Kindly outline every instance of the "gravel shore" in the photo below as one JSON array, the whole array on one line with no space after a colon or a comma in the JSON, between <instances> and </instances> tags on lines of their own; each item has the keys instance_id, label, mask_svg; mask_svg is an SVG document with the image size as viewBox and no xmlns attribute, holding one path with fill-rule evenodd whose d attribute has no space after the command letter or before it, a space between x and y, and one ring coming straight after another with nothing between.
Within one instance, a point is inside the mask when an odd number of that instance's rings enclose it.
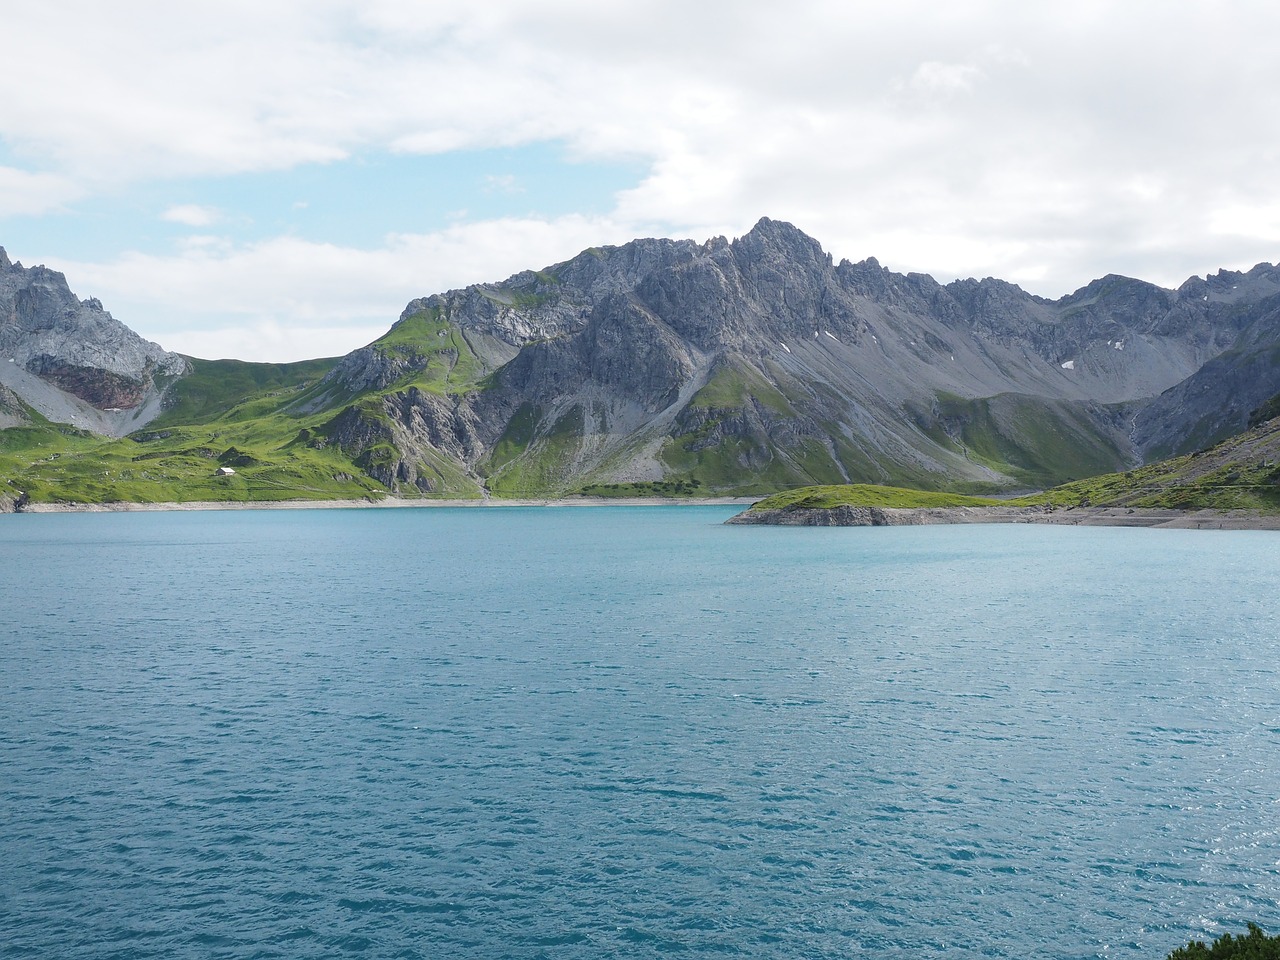
<instances>
[{"instance_id":1,"label":"gravel shore","mask_svg":"<svg viewBox=\"0 0 1280 960\"><path fill-rule=\"evenodd\" d=\"M829 509L803 508L743 512L729 519L726 523L809 526L883 526L980 523L1008 523L1196 529L1261 530L1280 530L1280 516L1244 511L1150 509L1119 507L999 507L895 508L843 506Z\"/></svg>"},{"instance_id":2,"label":"gravel shore","mask_svg":"<svg viewBox=\"0 0 1280 960\"><path fill-rule=\"evenodd\" d=\"M25 503L15 512L30 513L77 513L244 510L430 508L443 507L490 508L535 506L544 507L642 506L680 505L726 505L749 506L759 498L709 498L705 499L576 497L553 499L471 499L467 500L403 499L390 497L377 500L303 500L235 502L215 501L144 503L119 502L92 504L50 503Z\"/></svg>"}]
</instances>

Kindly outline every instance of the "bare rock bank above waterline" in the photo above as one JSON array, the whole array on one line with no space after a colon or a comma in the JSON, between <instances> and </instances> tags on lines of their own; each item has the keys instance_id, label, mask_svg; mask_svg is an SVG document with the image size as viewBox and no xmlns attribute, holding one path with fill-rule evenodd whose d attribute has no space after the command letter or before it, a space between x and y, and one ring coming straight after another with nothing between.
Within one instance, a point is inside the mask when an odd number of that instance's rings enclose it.
<instances>
[{"instance_id":1,"label":"bare rock bank above waterline","mask_svg":"<svg viewBox=\"0 0 1280 960\"><path fill-rule=\"evenodd\" d=\"M1116 507L1062 507L1042 506L1018 507L1008 506L899 508L842 505L833 508L796 507L768 510L747 510L730 518L726 523L795 526L901 526L943 524L980 524L1005 523L1233 530L1280 530L1280 515L1263 514L1252 511L1186 510Z\"/></svg>"},{"instance_id":2,"label":"bare rock bank above waterline","mask_svg":"<svg viewBox=\"0 0 1280 960\"><path fill-rule=\"evenodd\" d=\"M98 503L33 503L0 494L0 513L46 513L182 512L236 510L362 509L431 508L574 507L629 506L747 506L754 498L730 497L691 499L647 497L576 497L533 499L429 499L388 497L380 499L248 501L195 501L144 503L122 501Z\"/></svg>"}]
</instances>

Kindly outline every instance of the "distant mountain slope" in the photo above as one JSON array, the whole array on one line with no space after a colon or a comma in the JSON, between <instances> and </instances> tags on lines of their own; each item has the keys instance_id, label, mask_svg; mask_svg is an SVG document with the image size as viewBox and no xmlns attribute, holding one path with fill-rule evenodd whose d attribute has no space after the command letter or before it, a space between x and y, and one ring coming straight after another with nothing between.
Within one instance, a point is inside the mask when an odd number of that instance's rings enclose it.
<instances>
[{"instance_id":1,"label":"distant mountain slope","mask_svg":"<svg viewBox=\"0 0 1280 960\"><path fill-rule=\"evenodd\" d=\"M164 384L188 371L186 360L145 340L108 314L97 299L79 300L69 290L64 275L41 266L26 268L12 262L0 247L0 384L50 420L75 424L98 434L121 435L146 423L158 414Z\"/></svg>"},{"instance_id":2,"label":"distant mountain slope","mask_svg":"<svg viewBox=\"0 0 1280 960\"><path fill-rule=\"evenodd\" d=\"M1255 409L1280 390L1280 271L1270 265L1188 281L1175 291L1112 274L1052 302L993 278L940 284L924 274L895 274L873 260L834 263L817 242L789 224L763 219L744 237L697 242L648 239L589 250L545 269L413 300L384 336L336 361L274 364L187 360L137 338L92 301L76 301L59 273L14 265L0 252L0 349L0 390L0 486L44 498L235 499L354 496L543 497L570 494L756 494L814 484L872 483L961 492L1031 489L1116 471L1239 432ZM114 445L93 437L130 432Z\"/></svg>"},{"instance_id":3,"label":"distant mountain slope","mask_svg":"<svg viewBox=\"0 0 1280 960\"><path fill-rule=\"evenodd\" d=\"M1122 474L1104 475L1070 483L1030 498L1028 502L1061 505L1195 509L1256 510L1268 513L1280 513L1280 417L1274 417L1205 449L1140 467Z\"/></svg>"},{"instance_id":4,"label":"distant mountain slope","mask_svg":"<svg viewBox=\"0 0 1280 960\"><path fill-rule=\"evenodd\" d=\"M1196 450L1246 429L1251 413L1280 391L1280 269L1263 263L1247 273L1221 272L1207 281L1192 278L1182 289L1193 297L1208 298L1213 319L1229 315L1243 326L1240 334L1225 351L1207 361L1197 371L1141 409L1135 418L1135 432L1148 459Z\"/></svg>"},{"instance_id":5,"label":"distant mountain slope","mask_svg":"<svg viewBox=\"0 0 1280 960\"><path fill-rule=\"evenodd\" d=\"M1054 303L994 279L939 284L927 276L893 274L874 261L834 263L816 242L788 224L764 219L743 238L707 242L648 240L589 250L564 264L411 302L388 336L344 358L329 380L336 396L375 392L384 399L348 410L334 425L334 439L391 487L433 489L440 456L498 494L644 489L646 483L679 481L705 491L747 492L811 483L886 482L928 487L1040 486L1138 463L1160 428L1177 432L1179 424L1140 418L1142 408L1233 346L1257 316L1274 268L1261 268L1243 292L1170 291L1124 277L1108 276Z\"/></svg>"}]
</instances>

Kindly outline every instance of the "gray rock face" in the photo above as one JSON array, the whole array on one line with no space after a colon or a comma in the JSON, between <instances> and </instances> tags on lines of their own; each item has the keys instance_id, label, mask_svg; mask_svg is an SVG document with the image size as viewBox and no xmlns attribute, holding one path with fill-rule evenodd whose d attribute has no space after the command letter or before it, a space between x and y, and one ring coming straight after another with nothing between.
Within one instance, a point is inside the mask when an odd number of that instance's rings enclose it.
<instances>
[{"instance_id":1,"label":"gray rock face","mask_svg":"<svg viewBox=\"0 0 1280 960\"><path fill-rule=\"evenodd\" d=\"M0 383L0 429L22 425L29 421L20 399L14 391Z\"/></svg>"},{"instance_id":2,"label":"gray rock face","mask_svg":"<svg viewBox=\"0 0 1280 960\"><path fill-rule=\"evenodd\" d=\"M345 356L329 376L355 392L384 389L425 364L424 358L412 355L401 355L382 352L370 346L359 349Z\"/></svg>"},{"instance_id":3,"label":"gray rock face","mask_svg":"<svg viewBox=\"0 0 1280 960\"><path fill-rule=\"evenodd\" d=\"M940 284L924 274L896 274L873 260L833 262L817 242L789 224L763 219L745 237L701 242L652 239L593 249L546 269L413 300L388 336L341 359L305 407L333 413L317 442L338 443L373 477L405 492L468 488L541 495L600 483L696 479L704 492L843 482L1030 487L1135 465L1145 459L1203 444L1242 428L1253 411L1280 391L1280 268L1268 265L1189 280L1175 291L1112 274L1054 302L992 278ZM164 385L187 370L186 360L134 335L93 300L76 300L60 273L13 264L0 248L0 391L0 427L22 421L25 404L51 419L114 436L137 429L159 413Z\"/></svg>"},{"instance_id":4,"label":"gray rock face","mask_svg":"<svg viewBox=\"0 0 1280 960\"><path fill-rule=\"evenodd\" d=\"M187 372L187 361L140 337L108 313L97 299L78 300L71 292L63 275L42 266L27 268L12 262L0 247L0 364L11 364L92 409L108 413L137 413L149 407L165 381ZM28 398L21 378L11 377L5 381L35 408L48 407L53 419L61 419L59 399L38 389ZM134 422L136 417L96 417L86 412L87 428L112 433L108 422L118 418Z\"/></svg>"},{"instance_id":5,"label":"gray rock face","mask_svg":"<svg viewBox=\"0 0 1280 960\"><path fill-rule=\"evenodd\" d=\"M1015 507L956 507L900 508L842 505L830 508L788 508L773 510L747 510L727 520L726 524L747 525L817 526L912 526L938 524L983 523L1070 523L1065 511L1059 513L1049 506Z\"/></svg>"},{"instance_id":6,"label":"gray rock face","mask_svg":"<svg viewBox=\"0 0 1280 960\"><path fill-rule=\"evenodd\" d=\"M689 471L776 475L781 483L910 480L1036 483L1133 465L1169 437L1189 428L1196 404L1155 399L1205 368L1203 405L1221 401L1224 378L1205 364L1233 365L1231 354L1249 330L1261 346L1276 341L1266 324L1267 298L1280 292L1280 270L1263 264L1248 273L1189 280L1177 292L1113 274L1055 302L993 278L940 284L928 276L895 274L873 260L834 263L817 242L790 225L766 219L735 242L647 240L588 250L564 264L410 302L400 321L428 312L462 330L491 375L484 389L454 399L446 411L433 399L387 398L386 413L422 442L414 456L447 449L466 470L493 475L555 455L561 458L563 483L661 477ZM351 390L389 387L415 367L411 352L384 353L375 345L346 357L333 375ZM1252 367L1235 379L1271 384Z\"/></svg>"},{"instance_id":7,"label":"gray rock face","mask_svg":"<svg viewBox=\"0 0 1280 960\"><path fill-rule=\"evenodd\" d=\"M1141 408L1134 417L1134 431L1148 459L1198 450L1247 428L1252 413L1280 392L1280 292L1259 301L1242 314L1248 323L1226 350L1206 362L1199 370ZM1235 313L1234 303L1220 312ZM1270 271L1280 281L1280 268Z\"/></svg>"}]
</instances>

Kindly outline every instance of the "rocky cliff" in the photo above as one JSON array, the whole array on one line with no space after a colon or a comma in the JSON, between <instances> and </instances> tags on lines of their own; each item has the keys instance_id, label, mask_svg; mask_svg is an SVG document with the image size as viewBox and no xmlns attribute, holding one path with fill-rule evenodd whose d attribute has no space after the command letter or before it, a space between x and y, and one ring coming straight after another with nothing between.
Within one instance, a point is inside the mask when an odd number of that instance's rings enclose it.
<instances>
[{"instance_id":1,"label":"rocky cliff","mask_svg":"<svg viewBox=\"0 0 1280 960\"><path fill-rule=\"evenodd\" d=\"M1192 451L1245 430L1254 411L1280 392L1280 267L1260 263L1247 273L1224 271L1205 279L1192 278L1178 291L1183 300L1202 303L1207 324L1222 331L1239 330L1226 349L1209 359L1191 375L1137 411L1133 425L1147 459Z\"/></svg>"},{"instance_id":2,"label":"rocky cliff","mask_svg":"<svg viewBox=\"0 0 1280 960\"><path fill-rule=\"evenodd\" d=\"M42 266L27 268L13 262L0 247L0 382L33 408L53 420L73 423L95 432L119 435L148 421L159 409L159 397L165 382L186 372L187 361L142 338L108 313L97 299L78 300L71 292L63 275Z\"/></svg>"}]
</instances>

